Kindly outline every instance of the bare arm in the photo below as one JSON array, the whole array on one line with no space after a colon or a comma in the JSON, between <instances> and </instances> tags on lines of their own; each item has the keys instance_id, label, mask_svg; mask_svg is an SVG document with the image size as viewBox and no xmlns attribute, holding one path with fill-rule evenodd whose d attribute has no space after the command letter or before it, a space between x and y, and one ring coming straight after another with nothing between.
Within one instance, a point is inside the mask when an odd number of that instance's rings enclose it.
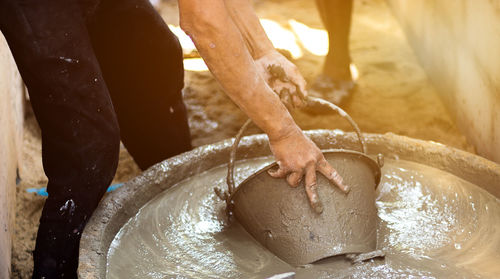
<instances>
[{"instance_id":1,"label":"bare arm","mask_svg":"<svg viewBox=\"0 0 500 279\"><path fill-rule=\"evenodd\" d=\"M265 80L273 90L273 91L279 95L282 102L289 107L300 107L305 105L304 99L307 95L306 86L306 82L295 65L278 52L276 50L267 36L258 18L253 9L251 0L224 0L228 12L236 26L240 32L252 56L256 63L258 70ZM291 82L274 81L270 84L271 76L268 69L272 65L280 65Z\"/></svg>"},{"instance_id":2,"label":"bare arm","mask_svg":"<svg viewBox=\"0 0 500 279\"><path fill-rule=\"evenodd\" d=\"M283 137L298 130L292 118L284 106L259 74L254 61L246 47L240 32L227 12L224 1L220 0L214 0L209 2L202 0L179 0L181 26L192 39L201 55L209 68L231 99L273 140Z\"/></svg>"},{"instance_id":3,"label":"bare arm","mask_svg":"<svg viewBox=\"0 0 500 279\"><path fill-rule=\"evenodd\" d=\"M276 50L267 36L260 22L253 9L251 0L224 0L225 4L230 16L242 35L252 57L256 60L269 53Z\"/></svg>"},{"instance_id":4,"label":"bare arm","mask_svg":"<svg viewBox=\"0 0 500 279\"><path fill-rule=\"evenodd\" d=\"M229 15L223 0L213 0L209 2L202 0L179 0L181 26L192 39L201 55L209 68L231 99L268 135L272 151L280 167L278 171L271 175L278 177L287 177L288 184L296 187L306 174L306 188L311 204L318 212L322 208L316 191L316 170L318 170L344 190L346 190L334 169L327 163L319 149L308 139L296 125L285 107L277 96L262 78L239 30Z\"/></svg>"}]
</instances>

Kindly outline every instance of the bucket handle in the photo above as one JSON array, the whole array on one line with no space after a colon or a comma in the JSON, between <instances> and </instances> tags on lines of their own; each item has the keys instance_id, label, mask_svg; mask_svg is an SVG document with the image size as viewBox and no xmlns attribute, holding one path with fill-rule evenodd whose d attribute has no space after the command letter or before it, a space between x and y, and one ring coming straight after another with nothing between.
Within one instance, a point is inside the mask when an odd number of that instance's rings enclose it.
<instances>
[{"instance_id":1,"label":"bucket handle","mask_svg":"<svg viewBox=\"0 0 500 279\"><path fill-rule=\"evenodd\" d=\"M228 191L223 191L216 187L214 189L217 196L223 200L225 200L227 205L226 210L228 214L232 211L232 206L231 195L235 192L234 173L234 167L236 156L236 152L240 141L243 136L243 133L252 122L249 118L240 129L236 135L232 146L230 152L230 156L228 164L228 170L227 174L226 181L228 187ZM336 112L350 123L356 133L358 137L360 147L362 153L367 154L366 144L365 143L361 132L358 126L354 121L349 114L348 114L342 109L336 105L328 101L318 98L309 96L306 98L308 106L313 105L318 105L322 106L327 107Z\"/></svg>"}]
</instances>

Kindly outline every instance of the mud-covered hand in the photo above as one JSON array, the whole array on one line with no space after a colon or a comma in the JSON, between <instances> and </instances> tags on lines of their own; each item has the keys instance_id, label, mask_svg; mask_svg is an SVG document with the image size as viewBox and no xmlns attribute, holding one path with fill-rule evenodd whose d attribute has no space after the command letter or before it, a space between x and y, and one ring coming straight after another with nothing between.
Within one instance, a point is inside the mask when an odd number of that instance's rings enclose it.
<instances>
[{"instance_id":1,"label":"mud-covered hand","mask_svg":"<svg viewBox=\"0 0 500 279\"><path fill-rule=\"evenodd\" d=\"M306 82L296 66L285 57L275 50L274 50L255 60L259 72L264 79L277 95L278 94L283 103L288 107L301 107L305 106L305 99L307 95L306 86Z\"/></svg>"},{"instance_id":2,"label":"mud-covered hand","mask_svg":"<svg viewBox=\"0 0 500 279\"><path fill-rule=\"evenodd\" d=\"M327 162L319 148L308 138L307 138L300 129L287 136L270 142L271 149L279 166L278 170L270 170L268 173L275 178L285 178L290 186L297 187L305 175L305 189L312 208L318 213L323 212L323 206L317 192L316 171L318 171L345 193L349 192L349 187L343 184L343 179L333 167Z\"/></svg>"}]
</instances>

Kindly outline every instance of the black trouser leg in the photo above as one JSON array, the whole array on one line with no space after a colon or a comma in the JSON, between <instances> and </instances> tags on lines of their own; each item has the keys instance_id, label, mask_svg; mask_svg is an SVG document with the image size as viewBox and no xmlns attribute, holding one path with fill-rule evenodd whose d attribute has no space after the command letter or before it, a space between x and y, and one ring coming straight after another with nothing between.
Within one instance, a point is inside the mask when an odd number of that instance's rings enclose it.
<instances>
[{"instance_id":1,"label":"black trouser leg","mask_svg":"<svg viewBox=\"0 0 500 279\"><path fill-rule=\"evenodd\" d=\"M144 169L167 158L191 149L190 136L185 107L181 95L183 84L182 50L177 38L168 28L164 21L147 0L108 0L103 1L89 27L93 45L114 103L120 125L122 141L140 167Z\"/></svg>"},{"instance_id":2,"label":"black trouser leg","mask_svg":"<svg viewBox=\"0 0 500 279\"><path fill-rule=\"evenodd\" d=\"M78 259L78 251L81 232L112 179L116 170L119 147L119 130L113 107L96 58L93 52L85 24L78 4L75 0L28 1L0 0L0 27L7 40L30 95L34 111L42 131L42 146L44 170L48 178L48 198L43 209L34 255L34 278L75 278Z\"/></svg>"}]
</instances>

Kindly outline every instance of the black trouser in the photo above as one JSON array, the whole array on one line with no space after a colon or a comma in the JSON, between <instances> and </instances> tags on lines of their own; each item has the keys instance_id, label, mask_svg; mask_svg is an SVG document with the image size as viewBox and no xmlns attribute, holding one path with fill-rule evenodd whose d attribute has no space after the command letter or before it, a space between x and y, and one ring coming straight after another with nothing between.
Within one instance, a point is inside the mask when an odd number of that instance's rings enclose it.
<instances>
[{"instance_id":1,"label":"black trouser","mask_svg":"<svg viewBox=\"0 0 500 279\"><path fill-rule=\"evenodd\" d=\"M34 278L69 278L76 277L78 250L81 233L87 221L99 202L116 171L120 138L141 168L145 169L155 163L191 148L185 108L181 98L183 82L182 52L177 39L171 32L147 0L0 0L0 28L6 38L30 95L31 102L42 132L42 146L44 170L49 180L47 188L49 195L42 212L34 256Z\"/></svg>"}]
</instances>

